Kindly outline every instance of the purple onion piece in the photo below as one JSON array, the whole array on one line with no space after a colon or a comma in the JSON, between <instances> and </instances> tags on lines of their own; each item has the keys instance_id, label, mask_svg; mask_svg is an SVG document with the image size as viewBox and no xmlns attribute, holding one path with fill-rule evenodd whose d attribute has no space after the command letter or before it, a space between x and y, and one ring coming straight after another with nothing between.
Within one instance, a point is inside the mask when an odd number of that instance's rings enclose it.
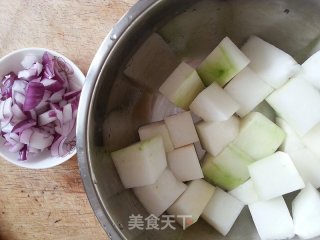
<instances>
[{"instance_id":1,"label":"purple onion piece","mask_svg":"<svg viewBox=\"0 0 320 240\"><path fill-rule=\"evenodd\" d=\"M41 101L44 95L45 89L42 83L32 82L30 82L27 86L25 101L23 106L23 110L25 111L29 111L35 108Z\"/></svg>"}]
</instances>

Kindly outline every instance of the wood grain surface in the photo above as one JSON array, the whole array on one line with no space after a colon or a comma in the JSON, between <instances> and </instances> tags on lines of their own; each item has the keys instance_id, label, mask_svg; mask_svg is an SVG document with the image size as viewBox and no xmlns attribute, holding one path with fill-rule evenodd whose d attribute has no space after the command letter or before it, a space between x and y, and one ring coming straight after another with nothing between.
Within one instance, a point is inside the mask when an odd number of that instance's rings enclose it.
<instances>
[{"instance_id":1,"label":"wood grain surface","mask_svg":"<svg viewBox=\"0 0 320 240\"><path fill-rule=\"evenodd\" d=\"M74 157L62 165L49 169L41 170L29 170L15 166L0 158L0 239L8 240L25 239L108 239L96 218L87 199L81 180L76 157ZM137 0L97 0L93 1L85 0L52 0L0 0L0 58L14 50L27 47L42 47L54 50L70 58L86 74L95 53L103 40L112 27L129 8L134 4Z\"/></svg>"}]
</instances>

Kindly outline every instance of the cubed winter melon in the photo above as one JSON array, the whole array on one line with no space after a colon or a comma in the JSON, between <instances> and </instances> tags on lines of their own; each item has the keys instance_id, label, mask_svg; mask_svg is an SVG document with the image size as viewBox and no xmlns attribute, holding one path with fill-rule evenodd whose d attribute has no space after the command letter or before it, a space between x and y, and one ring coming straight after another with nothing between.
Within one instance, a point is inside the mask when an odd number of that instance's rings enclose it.
<instances>
[{"instance_id":1,"label":"cubed winter melon","mask_svg":"<svg viewBox=\"0 0 320 240\"><path fill-rule=\"evenodd\" d=\"M187 186L183 183L175 178L173 174L169 169L165 169L165 170L159 178L154 184L146 186L134 188L133 190L135 194L145 208L149 212L147 213L153 214L158 217L172 205L181 194L185 191Z\"/></svg>"},{"instance_id":2,"label":"cubed winter melon","mask_svg":"<svg viewBox=\"0 0 320 240\"><path fill-rule=\"evenodd\" d=\"M269 156L253 163L248 167L251 178L257 191L259 196L264 200L269 200L280 196L300 189L305 186L304 182L297 170L289 155L283 152L277 152Z\"/></svg>"},{"instance_id":3,"label":"cubed winter melon","mask_svg":"<svg viewBox=\"0 0 320 240\"><path fill-rule=\"evenodd\" d=\"M165 150L167 152L173 151L174 147L167 127L163 121L160 122L157 122L146 125L139 128L138 131L140 138L141 141L147 140L153 137L160 136L161 136L164 144Z\"/></svg>"},{"instance_id":4,"label":"cubed winter melon","mask_svg":"<svg viewBox=\"0 0 320 240\"><path fill-rule=\"evenodd\" d=\"M320 67L319 69L320 61L320 51L318 51L315 53L310 57L302 64L302 68L300 73L298 74L302 76L308 81L316 88L319 90L320 90L320 77L319 79L320 73Z\"/></svg>"},{"instance_id":5,"label":"cubed winter melon","mask_svg":"<svg viewBox=\"0 0 320 240\"><path fill-rule=\"evenodd\" d=\"M167 154L167 158L168 166L175 176L175 177L181 181L188 181L196 179L204 178L201 168L197 154L195 148L193 144L192 144L176 149Z\"/></svg>"},{"instance_id":6,"label":"cubed winter melon","mask_svg":"<svg viewBox=\"0 0 320 240\"><path fill-rule=\"evenodd\" d=\"M301 139L288 123L283 119L279 117L277 117L276 120L276 124L284 131L286 135L285 139L281 145L279 149L284 152L290 153L290 152L299 150L304 148L304 145Z\"/></svg>"},{"instance_id":7,"label":"cubed winter melon","mask_svg":"<svg viewBox=\"0 0 320 240\"><path fill-rule=\"evenodd\" d=\"M220 86L224 86L227 83L238 73L249 64L250 61L231 40L226 36L213 51L209 55L199 66L197 70L202 80L207 87L214 82L218 83Z\"/></svg>"},{"instance_id":8,"label":"cubed winter melon","mask_svg":"<svg viewBox=\"0 0 320 240\"><path fill-rule=\"evenodd\" d=\"M179 107L185 110L189 110L189 106L194 99L204 88L204 86L199 76L195 70L186 63L182 62L171 74L161 86L158 90L172 102Z\"/></svg>"},{"instance_id":9,"label":"cubed winter melon","mask_svg":"<svg viewBox=\"0 0 320 240\"><path fill-rule=\"evenodd\" d=\"M256 160L263 158L270 155L276 151L281 144L285 138L285 134L281 128L280 128L266 117L260 113L256 112L250 112L246 117L241 120L240 126L240 130L239 134L233 142L233 144L249 155L251 157Z\"/></svg>"},{"instance_id":10,"label":"cubed winter melon","mask_svg":"<svg viewBox=\"0 0 320 240\"><path fill-rule=\"evenodd\" d=\"M240 185L236 188L228 192L230 193L230 194L242 202L247 205L258 201L260 200L260 198L251 179L247 180L247 181Z\"/></svg>"},{"instance_id":11,"label":"cubed winter melon","mask_svg":"<svg viewBox=\"0 0 320 240\"><path fill-rule=\"evenodd\" d=\"M225 192L221 188L216 188L215 192L201 215L202 218L206 221L214 228L224 236L228 233L243 209L244 205L242 202L235 198L231 195Z\"/></svg>"},{"instance_id":12,"label":"cubed winter melon","mask_svg":"<svg viewBox=\"0 0 320 240\"><path fill-rule=\"evenodd\" d=\"M168 128L170 136L175 148L177 148L199 141L199 140L192 118L191 114L188 110L188 112L184 112L174 115L168 117L164 119L165 123Z\"/></svg>"},{"instance_id":13,"label":"cubed winter melon","mask_svg":"<svg viewBox=\"0 0 320 240\"><path fill-rule=\"evenodd\" d=\"M265 101L263 101L251 111L255 112L259 112L269 119L273 122L275 122L276 117L276 113L272 107L264 100Z\"/></svg>"},{"instance_id":14,"label":"cubed winter melon","mask_svg":"<svg viewBox=\"0 0 320 240\"><path fill-rule=\"evenodd\" d=\"M315 187L318 188L320 187L320 159L312 152L308 149L306 148L302 148L304 149L297 149L299 150L289 152L289 154L295 166L303 180L304 180L305 184L310 183Z\"/></svg>"},{"instance_id":15,"label":"cubed winter melon","mask_svg":"<svg viewBox=\"0 0 320 240\"><path fill-rule=\"evenodd\" d=\"M175 216L178 223L185 229L193 224L197 221L213 195L215 190L215 187L205 181L201 179L197 179L190 182L186 190L167 211L170 214Z\"/></svg>"},{"instance_id":16,"label":"cubed winter melon","mask_svg":"<svg viewBox=\"0 0 320 240\"><path fill-rule=\"evenodd\" d=\"M302 140L303 144L315 154L316 154L319 159L320 157L320 123L319 123L307 133L302 137Z\"/></svg>"},{"instance_id":17,"label":"cubed winter melon","mask_svg":"<svg viewBox=\"0 0 320 240\"><path fill-rule=\"evenodd\" d=\"M309 183L295 198L292 203L292 211L294 226L294 230L296 234L300 237L304 239L308 239L320 236L320 195L318 191Z\"/></svg>"},{"instance_id":18,"label":"cubed winter melon","mask_svg":"<svg viewBox=\"0 0 320 240\"><path fill-rule=\"evenodd\" d=\"M269 239L267 240L276 239L291 239L294 235L294 230L293 221L290 215L290 213L282 196L277 198L266 201L260 201L250 204L249 205L249 209L258 232L261 239Z\"/></svg>"},{"instance_id":19,"label":"cubed winter melon","mask_svg":"<svg viewBox=\"0 0 320 240\"><path fill-rule=\"evenodd\" d=\"M117 151L110 153L121 180L125 188L138 187L153 184L155 183L167 166L166 156L163 144L162 138L160 137L155 137L145 141L139 142L127 147Z\"/></svg>"},{"instance_id":20,"label":"cubed winter melon","mask_svg":"<svg viewBox=\"0 0 320 240\"><path fill-rule=\"evenodd\" d=\"M235 188L246 181L249 177L248 167L254 160L245 153L239 149L233 146L227 146L221 153L215 157L209 154L206 155L202 166L203 173L206 180L227 190L231 190Z\"/></svg>"},{"instance_id":21,"label":"cubed winter melon","mask_svg":"<svg viewBox=\"0 0 320 240\"><path fill-rule=\"evenodd\" d=\"M150 90L157 91L161 85L165 80L180 63L179 59L172 51L164 40L157 33L153 33L140 47L134 54L125 67L124 74L134 81L137 84Z\"/></svg>"},{"instance_id":22,"label":"cubed winter melon","mask_svg":"<svg viewBox=\"0 0 320 240\"><path fill-rule=\"evenodd\" d=\"M251 111L269 95L274 89L271 87L254 72L250 68L246 67L232 79L224 89L241 107L237 110L237 114L241 117L243 117Z\"/></svg>"},{"instance_id":23,"label":"cubed winter melon","mask_svg":"<svg viewBox=\"0 0 320 240\"><path fill-rule=\"evenodd\" d=\"M308 82L304 78L296 77L292 79L282 87L273 92L273 93L266 98L267 102L274 108L278 115L282 118L301 136L305 134L320 122L320 108L317 106L320 106L320 93Z\"/></svg>"},{"instance_id":24,"label":"cubed winter melon","mask_svg":"<svg viewBox=\"0 0 320 240\"><path fill-rule=\"evenodd\" d=\"M198 116L207 121L224 121L229 119L239 108L238 103L229 96L217 83L213 83L199 94L190 105L190 110Z\"/></svg>"},{"instance_id":25,"label":"cubed winter melon","mask_svg":"<svg viewBox=\"0 0 320 240\"><path fill-rule=\"evenodd\" d=\"M289 78L296 74L300 70L300 66L290 55L270 44L266 42L260 38L256 36L251 36L241 49L246 56L250 59L250 63L248 66L254 71L267 83L274 88L279 88L289 80Z\"/></svg>"},{"instance_id":26,"label":"cubed winter melon","mask_svg":"<svg viewBox=\"0 0 320 240\"><path fill-rule=\"evenodd\" d=\"M235 139L239 132L239 128L240 122L238 118L234 116L225 121L217 122L201 122L195 125L199 136L202 147L212 155L215 156L219 154L225 147Z\"/></svg>"}]
</instances>

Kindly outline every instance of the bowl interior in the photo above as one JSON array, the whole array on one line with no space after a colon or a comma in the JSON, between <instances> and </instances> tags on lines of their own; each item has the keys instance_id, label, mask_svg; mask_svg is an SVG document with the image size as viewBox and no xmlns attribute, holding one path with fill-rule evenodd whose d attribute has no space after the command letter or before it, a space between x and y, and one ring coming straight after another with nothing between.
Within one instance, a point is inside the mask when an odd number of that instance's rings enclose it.
<instances>
[{"instance_id":1,"label":"bowl interior","mask_svg":"<svg viewBox=\"0 0 320 240\"><path fill-rule=\"evenodd\" d=\"M163 0L155 4L132 23L126 31L117 41L105 62L94 87L90 104L86 136L86 141L88 145L88 157L92 178L98 198L103 207L103 214L108 215L123 238L130 239L240 239L259 239L248 210L245 208L228 235L224 238L202 220L192 226L183 232L176 224L177 230L166 229L161 231L141 230L128 230L129 215L135 214L148 215L134 195L132 191L124 189L117 174L109 153L124 147L139 140L137 131L138 127L150 122L161 120L166 116L176 113L180 111L157 92L159 82L153 82L153 78L149 78L148 82L143 82L125 75L126 68L132 63L132 57L152 33L156 32L166 41L171 49L179 59L195 65L209 53L224 37L229 36L239 47L252 33L259 36L295 57L298 62L302 62L315 51L319 49L320 19L320 1L284 0L265 1L245 0L187 0L175 1ZM132 72L137 73L145 71L147 67L153 67L155 72L160 70L157 60L153 65L142 61ZM197 149L200 158L204 153L198 145ZM165 63L168 59L164 58L159 61ZM163 74L169 75L170 71Z\"/></svg>"},{"instance_id":2,"label":"bowl interior","mask_svg":"<svg viewBox=\"0 0 320 240\"><path fill-rule=\"evenodd\" d=\"M50 53L55 56L60 57L70 65L73 69L74 73L71 77L70 81L71 85L70 84L71 89L80 89L84 83L85 77L78 67L72 62L64 56L54 51L46 49L40 48L25 48L13 52L7 55L0 59L0 76L3 76L8 73L12 71L17 74L17 73L24 68L20 64L23 59L26 55L35 55L40 62L45 51ZM60 164L66 161L76 154L76 149L75 147L69 152L64 156L60 157L55 157L51 156L50 151L46 150L29 158L25 161L18 161L18 153L9 152L6 146L4 146L5 139L1 137L0 140L0 156L5 159L14 164L22 167L34 169L40 169L52 167Z\"/></svg>"}]
</instances>

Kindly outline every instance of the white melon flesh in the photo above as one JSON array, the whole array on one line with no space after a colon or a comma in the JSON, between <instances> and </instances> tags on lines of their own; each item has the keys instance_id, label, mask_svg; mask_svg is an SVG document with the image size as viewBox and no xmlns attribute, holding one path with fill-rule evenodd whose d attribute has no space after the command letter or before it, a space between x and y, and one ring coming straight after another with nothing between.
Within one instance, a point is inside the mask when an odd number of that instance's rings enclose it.
<instances>
[{"instance_id":1,"label":"white melon flesh","mask_svg":"<svg viewBox=\"0 0 320 240\"><path fill-rule=\"evenodd\" d=\"M167 152L169 152L173 150L174 148L172 141L170 137L169 132L167 127L163 121L159 122L153 123L140 127L138 130L138 131L140 138L141 141L147 140L153 137L160 136L161 136L164 144L165 150Z\"/></svg>"},{"instance_id":2,"label":"white melon flesh","mask_svg":"<svg viewBox=\"0 0 320 240\"><path fill-rule=\"evenodd\" d=\"M213 184L217 185L226 190L231 190L237 187L244 182L249 178L248 165L255 161L246 154L240 150L233 146L227 146L218 156L214 157L209 154L205 155L204 161L202 165L202 170L206 180Z\"/></svg>"},{"instance_id":3,"label":"white melon flesh","mask_svg":"<svg viewBox=\"0 0 320 240\"><path fill-rule=\"evenodd\" d=\"M231 195L225 192L221 188L216 188L214 193L208 204L201 215L202 218L206 221L214 228L224 236L228 233L243 209L244 205L242 202L235 198Z\"/></svg>"},{"instance_id":4,"label":"white melon flesh","mask_svg":"<svg viewBox=\"0 0 320 240\"><path fill-rule=\"evenodd\" d=\"M292 203L292 211L294 226L294 230L296 234L300 237L304 239L308 239L320 236L320 195L318 191L309 183L295 198Z\"/></svg>"},{"instance_id":5,"label":"white melon flesh","mask_svg":"<svg viewBox=\"0 0 320 240\"><path fill-rule=\"evenodd\" d=\"M316 88L319 90L320 90L320 67L319 69L320 61L320 51L318 51L315 53L310 57L302 64L302 68L300 74Z\"/></svg>"},{"instance_id":6,"label":"white melon flesh","mask_svg":"<svg viewBox=\"0 0 320 240\"><path fill-rule=\"evenodd\" d=\"M233 142L233 144L249 155L251 157L256 160L263 158L270 155L276 151L281 144L285 138L285 134L281 128L280 128L266 117L260 113L256 112L250 112L246 117L241 120L240 126L240 130L239 134Z\"/></svg>"},{"instance_id":7,"label":"white melon flesh","mask_svg":"<svg viewBox=\"0 0 320 240\"><path fill-rule=\"evenodd\" d=\"M251 179L249 179L244 183L240 185L236 188L228 192L230 194L242 202L246 205L256 202L260 200L260 198Z\"/></svg>"},{"instance_id":8,"label":"white melon flesh","mask_svg":"<svg viewBox=\"0 0 320 240\"><path fill-rule=\"evenodd\" d=\"M255 72L267 83L274 88L279 88L289 80L289 78L296 74L300 69L300 65L288 54L272 45L268 43L256 36L251 36L241 49L246 56L250 59L249 67Z\"/></svg>"},{"instance_id":9,"label":"white melon flesh","mask_svg":"<svg viewBox=\"0 0 320 240\"><path fill-rule=\"evenodd\" d=\"M205 181L201 179L197 179L190 182L186 190L167 211L170 214L175 216L178 223L185 229L193 224L197 221L213 195L215 191L215 187Z\"/></svg>"},{"instance_id":10,"label":"white melon flesh","mask_svg":"<svg viewBox=\"0 0 320 240\"><path fill-rule=\"evenodd\" d=\"M271 87L254 72L248 67L246 67L232 79L224 89L240 106L240 110L237 110L237 114L241 117L243 117L251 111L269 95L274 89Z\"/></svg>"},{"instance_id":11,"label":"white melon flesh","mask_svg":"<svg viewBox=\"0 0 320 240\"><path fill-rule=\"evenodd\" d=\"M259 235L261 239L269 240L276 239L291 239L294 235L294 230L293 221L291 217L288 209L284 200L282 196L277 198L266 201L261 201L253 203L248 205L250 212Z\"/></svg>"},{"instance_id":12,"label":"white melon flesh","mask_svg":"<svg viewBox=\"0 0 320 240\"><path fill-rule=\"evenodd\" d=\"M189 110L189 106L194 99L204 88L204 86L199 76L195 70L186 63L182 62L171 74L161 86L158 90L172 102L179 107L185 110Z\"/></svg>"},{"instance_id":13,"label":"white melon flesh","mask_svg":"<svg viewBox=\"0 0 320 240\"><path fill-rule=\"evenodd\" d=\"M157 33L153 33L140 47L134 54L125 67L124 74L140 86L157 92L161 85L165 80L180 63L179 59L172 51L164 40Z\"/></svg>"},{"instance_id":14,"label":"white melon flesh","mask_svg":"<svg viewBox=\"0 0 320 240\"><path fill-rule=\"evenodd\" d=\"M251 111L255 112L259 112L269 119L273 122L275 122L276 117L276 113L272 107L264 100L265 101L263 101Z\"/></svg>"},{"instance_id":15,"label":"white melon flesh","mask_svg":"<svg viewBox=\"0 0 320 240\"><path fill-rule=\"evenodd\" d=\"M192 118L191 114L188 110L188 112L184 112L174 115L168 117L164 119L165 123L168 128L170 136L175 148L177 148L199 141L199 140Z\"/></svg>"},{"instance_id":16,"label":"white melon flesh","mask_svg":"<svg viewBox=\"0 0 320 240\"><path fill-rule=\"evenodd\" d=\"M117 151L110 153L121 180L125 188L138 187L153 184L155 183L167 166L166 156L163 144L162 137L155 137L148 140L137 143Z\"/></svg>"},{"instance_id":17,"label":"white melon flesh","mask_svg":"<svg viewBox=\"0 0 320 240\"><path fill-rule=\"evenodd\" d=\"M320 159L308 149L304 148L305 149L300 149L295 151L289 152L289 154L295 166L303 180L304 180L305 184L310 183L315 187L318 188L320 187Z\"/></svg>"},{"instance_id":18,"label":"white melon flesh","mask_svg":"<svg viewBox=\"0 0 320 240\"><path fill-rule=\"evenodd\" d=\"M231 40L226 36L213 51L209 55L199 66L197 70L202 80L207 87L214 82L218 83L220 86L224 86L227 83L238 73L249 64L249 60Z\"/></svg>"},{"instance_id":19,"label":"white melon flesh","mask_svg":"<svg viewBox=\"0 0 320 240\"><path fill-rule=\"evenodd\" d=\"M302 141L304 145L320 158L320 124L318 124L313 128L306 134L302 137Z\"/></svg>"},{"instance_id":20,"label":"white melon flesh","mask_svg":"<svg viewBox=\"0 0 320 240\"><path fill-rule=\"evenodd\" d=\"M279 117L277 117L276 120L276 124L284 131L286 135L285 139L281 145L280 148L281 151L289 153L293 151L296 151L305 147L301 139L294 130L286 121Z\"/></svg>"},{"instance_id":21,"label":"white melon flesh","mask_svg":"<svg viewBox=\"0 0 320 240\"><path fill-rule=\"evenodd\" d=\"M289 155L283 152L277 152L269 156L253 163L248 167L251 178L257 191L259 196L264 200L269 200L276 197L301 189L305 186L304 182L297 170Z\"/></svg>"},{"instance_id":22,"label":"white melon flesh","mask_svg":"<svg viewBox=\"0 0 320 240\"><path fill-rule=\"evenodd\" d=\"M308 82L303 78L297 77L292 79L282 87L273 92L266 100L275 110L280 117L283 118L301 137L305 134L320 122L320 93Z\"/></svg>"},{"instance_id":23,"label":"white melon flesh","mask_svg":"<svg viewBox=\"0 0 320 240\"><path fill-rule=\"evenodd\" d=\"M187 186L183 183L175 178L174 174L170 170L166 169L155 183L151 185L136 188L132 189L139 200L148 212L148 213L153 214L158 217L170 207L182 193L186 190Z\"/></svg>"},{"instance_id":24,"label":"white melon flesh","mask_svg":"<svg viewBox=\"0 0 320 240\"><path fill-rule=\"evenodd\" d=\"M217 83L213 83L199 94L190 105L190 110L198 116L207 121L224 121L229 119L239 108L238 103L229 96Z\"/></svg>"},{"instance_id":25,"label":"white melon flesh","mask_svg":"<svg viewBox=\"0 0 320 240\"><path fill-rule=\"evenodd\" d=\"M195 148L193 144L192 144L176 149L167 154L167 159L168 165L170 169L178 180L183 181L188 181L196 179L204 178L201 168L197 154Z\"/></svg>"},{"instance_id":26,"label":"white melon flesh","mask_svg":"<svg viewBox=\"0 0 320 240\"><path fill-rule=\"evenodd\" d=\"M234 116L225 121L217 122L201 122L195 125L199 136L202 147L212 155L215 156L219 154L225 147L235 139L239 132L239 128L240 122L238 118Z\"/></svg>"}]
</instances>

